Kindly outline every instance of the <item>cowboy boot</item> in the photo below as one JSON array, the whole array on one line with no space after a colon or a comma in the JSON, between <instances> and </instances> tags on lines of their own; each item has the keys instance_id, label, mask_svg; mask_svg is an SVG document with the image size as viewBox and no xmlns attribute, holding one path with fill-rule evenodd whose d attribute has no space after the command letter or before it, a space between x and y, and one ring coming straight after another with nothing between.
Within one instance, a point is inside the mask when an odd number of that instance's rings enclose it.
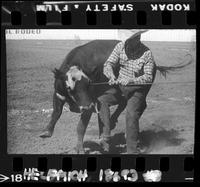
<instances>
[{"instance_id":1,"label":"cowboy boot","mask_svg":"<svg viewBox=\"0 0 200 187\"><path fill-rule=\"evenodd\" d=\"M111 145L111 138L109 137L101 137L99 143L105 153L109 153Z\"/></svg>"}]
</instances>

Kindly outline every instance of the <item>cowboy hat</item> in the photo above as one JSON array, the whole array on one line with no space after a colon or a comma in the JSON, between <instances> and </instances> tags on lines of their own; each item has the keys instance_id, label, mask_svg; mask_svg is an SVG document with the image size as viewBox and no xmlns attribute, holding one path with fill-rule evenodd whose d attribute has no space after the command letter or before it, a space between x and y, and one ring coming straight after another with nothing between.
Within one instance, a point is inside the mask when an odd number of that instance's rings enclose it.
<instances>
[{"instance_id":1,"label":"cowboy hat","mask_svg":"<svg viewBox=\"0 0 200 187\"><path fill-rule=\"evenodd\" d=\"M135 38L140 35L148 31L147 29L138 29L140 30L136 29L132 29L131 32L133 33L130 38L132 39Z\"/></svg>"},{"instance_id":2,"label":"cowboy hat","mask_svg":"<svg viewBox=\"0 0 200 187\"><path fill-rule=\"evenodd\" d=\"M118 39L121 39L119 40L125 41L129 38L133 38L139 35L144 34L142 33L149 31L146 29L147 30L143 29L118 29Z\"/></svg>"}]
</instances>

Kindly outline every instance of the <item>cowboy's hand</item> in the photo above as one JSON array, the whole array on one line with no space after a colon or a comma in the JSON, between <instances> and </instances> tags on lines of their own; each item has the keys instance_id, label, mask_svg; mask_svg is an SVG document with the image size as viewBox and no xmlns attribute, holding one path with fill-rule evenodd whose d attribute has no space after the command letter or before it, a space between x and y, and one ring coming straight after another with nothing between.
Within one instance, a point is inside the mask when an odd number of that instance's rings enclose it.
<instances>
[{"instance_id":1,"label":"cowboy's hand","mask_svg":"<svg viewBox=\"0 0 200 187\"><path fill-rule=\"evenodd\" d=\"M116 77L114 75L110 77L108 84L111 85L117 84L116 79Z\"/></svg>"},{"instance_id":2,"label":"cowboy's hand","mask_svg":"<svg viewBox=\"0 0 200 187\"><path fill-rule=\"evenodd\" d=\"M131 79L120 79L118 80L119 84L120 84L124 86L128 85L131 81Z\"/></svg>"}]
</instances>

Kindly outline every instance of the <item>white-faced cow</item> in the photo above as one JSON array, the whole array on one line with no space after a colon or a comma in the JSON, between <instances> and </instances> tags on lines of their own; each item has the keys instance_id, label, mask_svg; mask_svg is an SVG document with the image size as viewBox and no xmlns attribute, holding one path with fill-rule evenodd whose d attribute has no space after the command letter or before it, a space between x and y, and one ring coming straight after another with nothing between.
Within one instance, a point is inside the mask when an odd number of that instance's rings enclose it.
<instances>
[{"instance_id":1,"label":"white-faced cow","mask_svg":"<svg viewBox=\"0 0 200 187\"><path fill-rule=\"evenodd\" d=\"M64 103L67 102L69 106L70 112L82 113L77 127L77 133L78 139L76 149L78 153L84 153L83 142L84 135L91 116L93 112L97 111L97 98L103 94L106 90L110 88L111 85L105 84L94 85L90 83L98 83L107 82L108 80L103 73L103 65L113 50L116 44L121 41L113 40L95 40L83 45L75 48L67 55L60 68L54 70L55 80L54 85L55 89L53 97L53 112L49 123L44 130L44 131L40 136L44 138L47 137L51 137L54 130L55 125L57 121L61 115ZM179 69L186 66L187 65L178 65L169 67L161 66L157 66L156 69L160 71L164 75L170 70L174 70ZM116 122L119 115L124 109L126 105L125 101L120 101L118 107L112 116L113 122ZM119 71L119 67L116 67L115 72L116 76Z\"/></svg>"}]
</instances>

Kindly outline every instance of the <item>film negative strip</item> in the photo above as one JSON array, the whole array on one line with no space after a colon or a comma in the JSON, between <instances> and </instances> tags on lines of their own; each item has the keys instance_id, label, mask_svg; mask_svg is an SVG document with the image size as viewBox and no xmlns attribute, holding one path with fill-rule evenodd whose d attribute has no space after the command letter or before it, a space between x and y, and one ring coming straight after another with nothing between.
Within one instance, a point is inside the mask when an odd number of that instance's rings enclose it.
<instances>
[{"instance_id":1,"label":"film negative strip","mask_svg":"<svg viewBox=\"0 0 200 187\"><path fill-rule=\"evenodd\" d=\"M136 182L199 182L199 170L197 166L198 154L198 118L196 101L197 97L196 81L197 55L196 51L197 25L197 6L195 0L145 0L111 1L98 1L1 1L1 12L2 16L1 31L1 116L0 143L0 182L66 182L123 182L127 183Z\"/></svg>"}]
</instances>

